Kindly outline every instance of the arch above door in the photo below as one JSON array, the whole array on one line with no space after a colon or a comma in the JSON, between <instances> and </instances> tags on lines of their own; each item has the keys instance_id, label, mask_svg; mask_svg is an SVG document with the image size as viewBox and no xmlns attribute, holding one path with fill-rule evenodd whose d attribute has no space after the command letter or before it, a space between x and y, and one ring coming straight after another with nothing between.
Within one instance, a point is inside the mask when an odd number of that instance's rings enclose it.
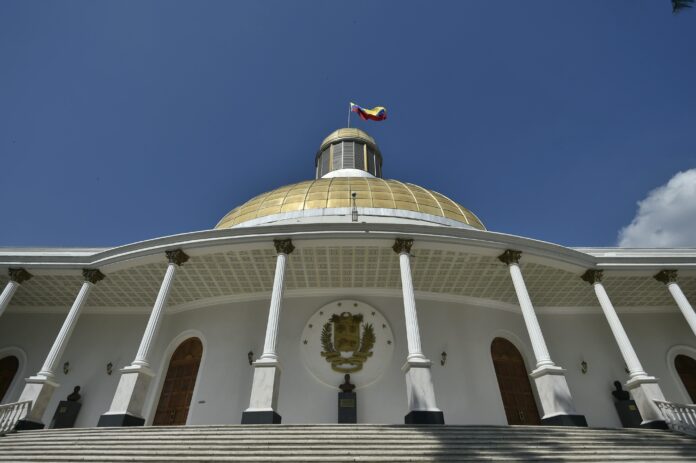
<instances>
[{"instance_id":1,"label":"arch above door","mask_svg":"<svg viewBox=\"0 0 696 463\"><path fill-rule=\"evenodd\" d=\"M688 395L691 400L690 403L696 403L696 360L691 356L681 353L674 357L674 366L685 389Z\"/></svg>"},{"instance_id":2,"label":"arch above door","mask_svg":"<svg viewBox=\"0 0 696 463\"><path fill-rule=\"evenodd\" d=\"M4 356L0 356L0 403L4 402L3 398L7 395L19 369L20 363L18 357L11 355Z\"/></svg>"},{"instance_id":3,"label":"arch above door","mask_svg":"<svg viewBox=\"0 0 696 463\"><path fill-rule=\"evenodd\" d=\"M502 400L508 424L513 425L539 425L541 422L536 402L523 357L515 345L507 339L497 336L491 343L491 355Z\"/></svg>"},{"instance_id":4,"label":"arch above door","mask_svg":"<svg viewBox=\"0 0 696 463\"><path fill-rule=\"evenodd\" d=\"M203 345L200 339L196 337L191 337L180 343L170 358L152 425L156 426L179 425L186 424L203 353Z\"/></svg>"}]
</instances>

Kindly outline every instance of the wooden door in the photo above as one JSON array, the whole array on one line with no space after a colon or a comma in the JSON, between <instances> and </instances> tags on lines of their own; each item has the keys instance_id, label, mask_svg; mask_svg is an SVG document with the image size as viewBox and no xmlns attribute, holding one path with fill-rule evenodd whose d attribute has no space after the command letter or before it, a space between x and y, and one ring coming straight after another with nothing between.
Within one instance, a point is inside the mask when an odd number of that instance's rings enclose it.
<instances>
[{"instance_id":1,"label":"wooden door","mask_svg":"<svg viewBox=\"0 0 696 463\"><path fill-rule=\"evenodd\" d=\"M201 341L197 338L189 338L180 344L173 354L170 361L154 420L152 425L185 425L202 356L203 348Z\"/></svg>"},{"instance_id":2,"label":"wooden door","mask_svg":"<svg viewBox=\"0 0 696 463\"><path fill-rule=\"evenodd\" d=\"M515 346L509 341L503 338L495 338L491 346L491 353L508 423L512 425L540 425L540 418L523 358Z\"/></svg>"},{"instance_id":3,"label":"wooden door","mask_svg":"<svg viewBox=\"0 0 696 463\"><path fill-rule=\"evenodd\" d=\"M686 355L678 355L675 359L675 366L682 382L687 391L692 403L696 402L696 360Z\"/></svg>"},{"instance_id":4,"label":"wooden door","mask_svg":"<svg viewBox=\"0 0 696 463\"><path fill-rule=\"evenodd\" d=\"M7 393L17 372L19 365L18 357L13 356L8 356L0 359L0 400L1 402Z\"/></svg>"}]
</instances>

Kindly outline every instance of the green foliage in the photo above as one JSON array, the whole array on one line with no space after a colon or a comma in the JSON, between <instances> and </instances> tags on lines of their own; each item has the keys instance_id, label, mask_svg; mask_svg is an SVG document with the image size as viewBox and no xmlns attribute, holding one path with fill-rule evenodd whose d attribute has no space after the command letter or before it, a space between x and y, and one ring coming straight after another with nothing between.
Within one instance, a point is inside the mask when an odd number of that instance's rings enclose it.
<instances>
[{"instance_id":1,"label":"green foliage","mask_svg":"<svg viewBox=\"0 0 696 463\"><path fill-rule=\"evenodd\" d=\"M376 338L372 324L364 324L364 330L361 345L358 352L368 354L375 344Z\"/></svg>"},{"instance_id":2,"label":"green foliage","mask_svg":"<svg viewBox=\"0 0 696 463\"><path fill-rule=\"evenodd\" d=\"M332 326L330 322L324 325L322 330L321 337L321 343L325 353L332 353L336 352L332 340Z\"/></svg>"},{"instance_id":3,"label":"green foliage","mask_svg":"<svg viewBox=\"0 0 696 463\"><path fill-rule=\"evenodd\" d=\"M686 8L690 8L693 6L694 0L672 0L673 13L677 13L682 10Z\"/></svg>"}]
</instances>

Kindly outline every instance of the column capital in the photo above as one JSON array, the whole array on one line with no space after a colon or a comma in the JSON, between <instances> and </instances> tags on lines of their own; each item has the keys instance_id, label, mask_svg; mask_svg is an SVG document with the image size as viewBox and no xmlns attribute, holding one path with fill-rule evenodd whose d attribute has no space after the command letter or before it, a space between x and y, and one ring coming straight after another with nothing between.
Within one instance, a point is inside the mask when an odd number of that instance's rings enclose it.
<instances>
[{"instance_id":1,"label":"column capital","mask_svg":"<svg viewBox=\"0 0 696 463\"><path fill-rule=\"evenodd\" d=\"M33 275L23 268L10 268L8 271L10 279L16 283L21 284L25 281L31 279Z\"/></svg>"},{"instance_id":2,"label":"column capital","mask_svg":"<svg viewBox=\"0 0 696 463\"><path fill-rule=\"evenodd\" d=\"M82 273L85 280L93 284L95 284L105 278L105 275L97 269L82 269Z\"/></svg>"},{"instance_id":3,"label":"column capital","mask_svg":"<svg viewBox=\"0 0 696 463\"><path fill-rule=\"evenodd\" d=\"M678 271L673 269L664 269L653 276L656 280L666 285L670 283L676 283L677 281Z\"/></svg>"},{"instance_id":4,"label":"column capital","mask_svg":"<svg viewBox=\"0 0 696 463\"><path fill-rule=\"evenodd\" d=\"M518 264L523 252L520 251L508 249L499 256L498 255L498 259L502 262L508 265L514 264Z\"/></svg>"},{"instance_id":5,"label":"column capital","mask_svg":"<svg viewBox=\"0 0 696 463\"><path fill-rule=\"evenodd\" d=\"M292 253L295 248L293 244L291 239L274 239L274 246L278 254L284 254L288 255Z\"/></svg>"},{"instance_id":6,"label":"column capital","mask_svg":"<svg viewBox=\"0 0 696 463\"><path fill-rule=\"evenodd\" d=\"M588 269L581 277L582 279L590 284L601 283L603 276L603 270L593 269Z\"/></svg>"},{"instance_id":7,"label":"column capital","mask_svg":"<svg viewBox=\"0 0 696 463\"><path fill-rule=\"evenodd\" d=\"M189 256L180 249L171 250L165 251L165 253L169 263L174 264L180 266L189 260Z\"/></svg>"},{"instance_id":8,"label":"column capital","mask_svg":"<svg viewBox=\"0 0 696 463\"><path fill-rule=\"evenodd\" d=\"M405 253L410 254L411 249L414 241L413 239L407 239L397 238L392 248L394 252L398 254Z\"/></svg>"}]
</instances>

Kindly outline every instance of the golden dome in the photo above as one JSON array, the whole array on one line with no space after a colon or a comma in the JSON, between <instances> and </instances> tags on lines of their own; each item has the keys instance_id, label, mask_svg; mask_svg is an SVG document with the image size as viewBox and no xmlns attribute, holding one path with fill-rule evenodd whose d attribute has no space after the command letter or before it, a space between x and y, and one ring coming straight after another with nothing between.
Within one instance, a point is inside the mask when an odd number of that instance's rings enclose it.
<instances>
[{"instance_id":1,"label":"golden dome","mask_svg":"<svg viewBox=\"0 0 696 463\"><path fill-rule=\"evenodd\" d=\"M337 130L336 130L330 134L322 141L321 145L320 150L329 144L339 140L349 139L360 140L372 145L376 147L376 143L374 139L365 132L359 129L355 128L342 128Z\"/></svg>"},{"instance_id":2,"label":"golden dome","mask_svg":"<svg viewBox=\"0 0 696 463\"><path fill-rule=\"evenodd\" d=\"M334 177L306 181L286 186L261 194L234 209L222 218L215 228L219 229L230 228L247 221L279 214L316 209L339 208L352 208L351 193L356 192L356 207L361 208L388 209L414 212L456 221L484 231L486 227L472 212L441 194L412 184L372 177Z\"/></svg>"}]
</instances>

